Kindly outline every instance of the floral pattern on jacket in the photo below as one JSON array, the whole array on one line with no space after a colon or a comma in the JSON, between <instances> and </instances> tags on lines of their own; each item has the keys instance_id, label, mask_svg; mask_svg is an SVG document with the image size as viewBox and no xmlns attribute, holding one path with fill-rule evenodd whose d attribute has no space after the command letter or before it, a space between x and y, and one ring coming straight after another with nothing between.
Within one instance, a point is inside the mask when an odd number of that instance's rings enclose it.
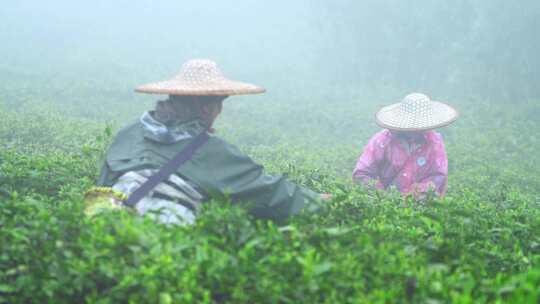
<instances>
[{"instance_id":1,"label":"floral pattern on jacket","mask_svg":"<svg viewBox=\"0 0 540 304\"><path fill-rule=\"evenodd\" d=\"M432 131L424 132L419 141L413 142L406 141L389 130L382 130L373 136L365 147L361 156L358 160L353 173L353 180L360 183L373 184L379 189L387 189L393 185L401 192L405 194L417 194L424 193L432 189L442 196L446 193L447 185L448 162L442 137L439 133Z\"/></svg>"}]
</instances>

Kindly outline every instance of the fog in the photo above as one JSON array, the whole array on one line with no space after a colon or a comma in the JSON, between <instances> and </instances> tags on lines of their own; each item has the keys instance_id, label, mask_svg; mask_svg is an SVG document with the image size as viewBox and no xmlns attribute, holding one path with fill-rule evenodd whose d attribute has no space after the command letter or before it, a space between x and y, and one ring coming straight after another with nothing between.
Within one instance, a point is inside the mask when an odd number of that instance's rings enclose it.
<instances>
[{"instance_id":1,"label":"fog","mask_svg":"<svg viewBox=\"0 0 540 304\"><path fill-rule=\"evenodd\" d=\"M412 91L422 91L441 98L454 99L472 98L516 102L540 97L540 68L538 31L540 27L540 2L535 0L513 2L500 0L464 1L337 0L255 1L242 0L226 1L114 1L20 0L2 4L0 11L0 73L9 80L41 81L57 87L91 82L98 90L119 94L130 92L133 86L174 75L186 59L206 57L217 61L228 76L257 83L269 89L264 99L326 99L332 103L359 96L384 101L392 100ZM25 86L32 88L31 81Z\"/></svg>"},{"instance_id":2,"label":"fog","mask_svg":"<svg viewBox=\"0 0 540 304\"><path fill-rule=\"evenodd\" d=\"M540 303L540 0L197 0L0 0L0 303L141 302L179 303L188 302L234 303L403 302ZM236 96L202 107L164 103L167 113L153 112L167 96L135 93L136 86L175 77L184 62L196 58L209 58L217 62L227 77L267 88L266 94ZM422 118L417 121L400 112L386 121L408 123L408 133L380 131L393 126L375 121L375 114L384 106L396 103L412 92L420 92L457 110L413 102L403 109ZM159 167L177 171L165 181L161 181L130 214L149 214L145 220L120 211L121 201ZM183 168L165 162L177 154L175 162L190 154ZM319 213L311 213L317 193L323 194ZM204 143L203 126L212 127L213 138ZM177 228L174 213L186 220ZM433 127L436 132L418 132Z\"/></svg>"}]
</instances>

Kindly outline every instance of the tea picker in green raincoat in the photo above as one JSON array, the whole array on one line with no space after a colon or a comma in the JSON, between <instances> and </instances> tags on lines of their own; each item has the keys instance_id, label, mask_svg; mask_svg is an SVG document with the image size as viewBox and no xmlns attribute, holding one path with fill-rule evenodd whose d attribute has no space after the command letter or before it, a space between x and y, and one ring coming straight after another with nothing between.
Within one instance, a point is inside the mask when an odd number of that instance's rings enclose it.
<instances>
[{"instance_id":1,"label":"tea picker in green raincoat","mask_svg":"<svg viewBox=\"0 0 540 304\"><path fill-rule=\"evenodd\" d=\"M200 59L187 61L174 79L149 84L138 87L135 91L152 94L168 94L168 99L157 102L156 108L143 114L138 121L120 130L107 152L105 161L97 185L109 187L128 196L146 182L165 164L173 158L200 134L204 132L213 133L212 125L222 110L224 100L230 95L256 94L266 92L263 88L254 85L226 79L214 61ZM200 205L215 197L229 198L234 202L244 202L248 203L250 213L259 218L274 219L283 219L299 213L302 209L315 210L320 199L328 199L328 195L316 193L293 183L280 175L274 176L266 175L262 166L256 163L237 148L214 135L210 135L209 139L192 154L189 159L133 206L137 213L142 215L148 213L156 217L159 222L173 224L189 224L195 221Z\"/></svg>"}]
</instances>

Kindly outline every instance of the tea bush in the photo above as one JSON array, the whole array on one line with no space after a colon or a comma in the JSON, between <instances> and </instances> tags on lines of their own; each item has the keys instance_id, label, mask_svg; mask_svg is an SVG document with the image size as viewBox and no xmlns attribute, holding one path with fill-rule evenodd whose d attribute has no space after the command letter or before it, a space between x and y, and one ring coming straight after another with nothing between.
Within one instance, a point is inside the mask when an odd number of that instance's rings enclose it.
<instances>
[{"instance_id":1,"label":"tea bush","mask_svg":"<svg viewBox=\"0 0 540 304\"><path fill-rule=\"evenodd\" d=\"M538 120L531 114L538 111L538 101L510 105L481 103L457 104L464 115L455 125L443 130L450 162L450 185L447 197L419 204L396 193L373 192L351 185L349 175L364 143L377 128L370 120L375 105L343 100L324 111L304 112L305 120L296 119L301 111L285 103L262 103L255 114L243 102L226 104L223 118L218 125L221 135L235 143L274 173L284 173L297 182L319 191L333 193L336 198L318 213L301 215L281 223L257 220L249 216L242 205L234 205L224 200L207 203L196 225L188 227L168 227L126 212L109 213L93 219L85 218L82 211L83 192L95 181L103 152L120 123L99 115L104 110L80 105L67 114L53 101L29 102L14 108L4 101L0 114L0 286L0 303L69 303L78 302L101 303L385 303L539 303L540 297L540 145ZM135 110L125 107L125 111L136 116ZM310 101L307 106L316 106L319 101Z\"/></svg>"}]
</instances>

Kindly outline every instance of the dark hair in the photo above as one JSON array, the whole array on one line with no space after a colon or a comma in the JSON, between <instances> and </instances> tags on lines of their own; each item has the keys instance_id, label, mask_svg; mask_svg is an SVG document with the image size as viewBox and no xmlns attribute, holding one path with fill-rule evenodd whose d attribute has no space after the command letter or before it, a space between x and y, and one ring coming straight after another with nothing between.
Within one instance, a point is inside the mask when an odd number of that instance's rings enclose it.
<instances>
[{"instance_id":1,"label":"dark hair","mask_svg":"<svg viewBox=\"0 0 540 304\"><path fill-rule=\"evenodd\" d=\"M192 103L205 104L217 103L221 102L229 96L185 96L173 95L169 95L168 100L172 102L185 103Z\"/></svg>"},{"instance_id":2,"label":"dark hair","mask_svg":"<svg viewBox=\"0 0 540 304\"><path fill-rule=\"evenodd\" d=\"M187 121L199 118L201 107L222 102L229 96L185 96L169 95L169 98L165 100L161 100L157 102L154 113L155 119L162 123L167 125L173 123Z\"/></svg>"}]
</instances>

